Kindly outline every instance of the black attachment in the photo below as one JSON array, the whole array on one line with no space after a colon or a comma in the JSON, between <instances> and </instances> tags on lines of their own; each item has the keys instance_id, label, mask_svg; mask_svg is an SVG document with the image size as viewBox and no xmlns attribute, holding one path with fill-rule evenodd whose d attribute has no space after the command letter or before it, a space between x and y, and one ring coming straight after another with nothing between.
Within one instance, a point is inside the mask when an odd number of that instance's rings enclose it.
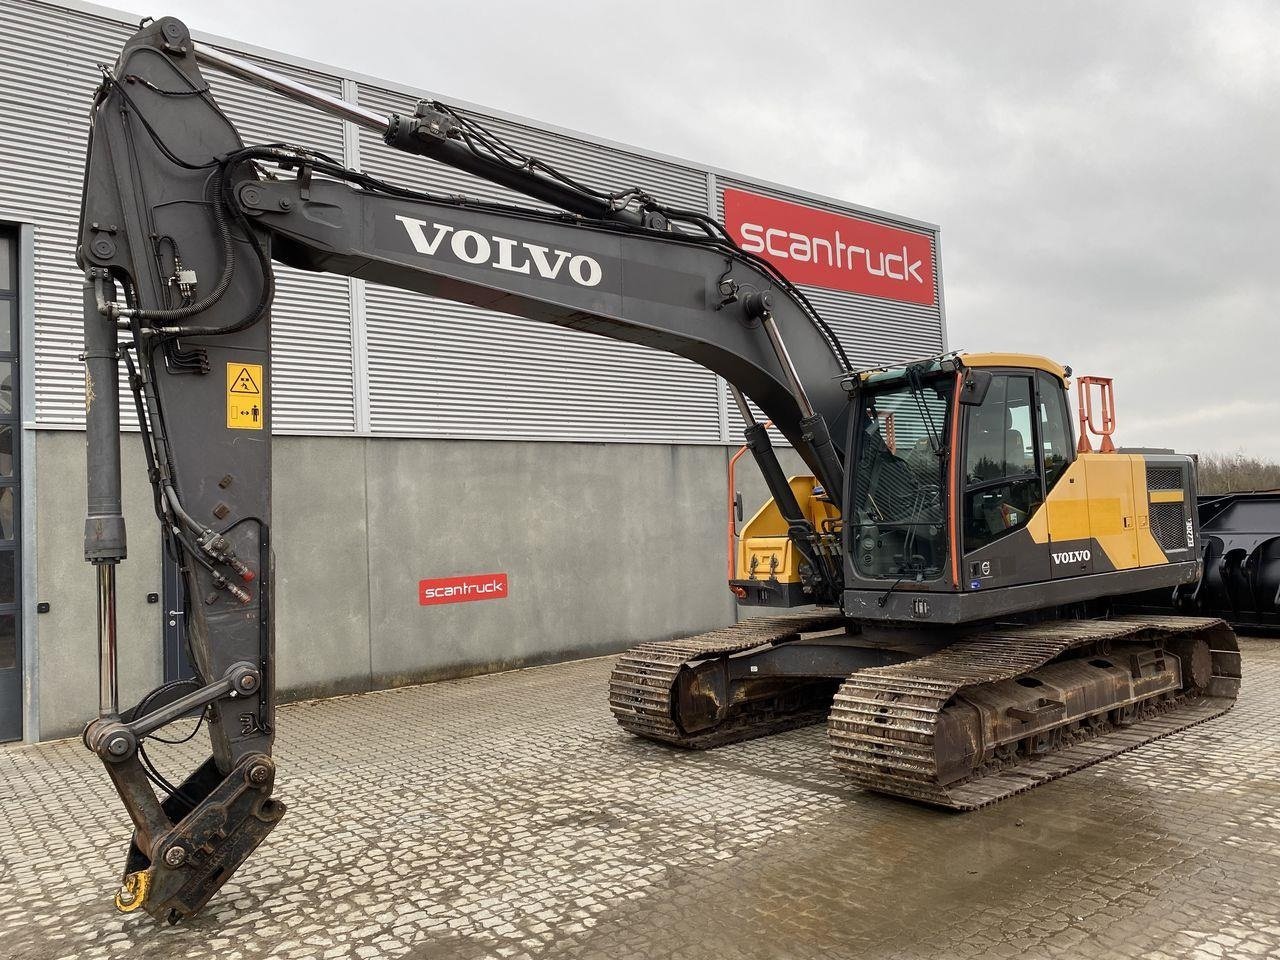
<instances>
[{"instance_id":1,"label":"black attachment","mask_svg":"<svg viewBox=\"0 0 1280 960\"><path fill-rule=\"evenodd\" d=\"M213 758L209 758L164 801L149 844L144 841L145 834L137 830L127 856L121 890L116 896L116 906L126 913L141 908L154 917L174 923L200 910L276 825L287 810L283 803L271 798L276 767L267 755L250 754L243 756L228 775L223 778Z\"/></svg>"},{"instance_id":2,"label":"black attachment","mask_svg":"<svg viewBox=\"0 0 1280 960\"><path fill-rule=\"evenodd\" d=\"M1191 588L1178 588L1175 592L1175 606L1189 613L1222 617L1237 626L1268 633L1280 630L1280 491L1257 491L1202 496L1198 498L1198 508L1203 570L1200 580Z\"/></svg>"}]
</instances>

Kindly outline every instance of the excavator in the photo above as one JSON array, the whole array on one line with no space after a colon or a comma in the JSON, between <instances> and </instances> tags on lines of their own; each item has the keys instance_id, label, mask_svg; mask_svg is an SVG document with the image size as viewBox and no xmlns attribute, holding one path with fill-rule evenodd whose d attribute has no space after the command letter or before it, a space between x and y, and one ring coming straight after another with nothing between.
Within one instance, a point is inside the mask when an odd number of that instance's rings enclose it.
<instances>
[{"instance_id":1,"label":"excavator","mask_svg":"<svg viewBox=\"0 0 1280 960\"><path fill-rule=\"evenodd\" d=\"M944 808L970 810L1227 711L1237 696L1241 663L1233 630L1219 618L1121 612L1117 597L1194 586L1202 574L1193 464L1188 457L1091 448L1092 412L1074 438L1067 391L1072 371L1041 356L955 353L860 371L799 287L704 213L671 207L637 186L610 192L582 183L502 139L473 114L433 100L387 117L193 40L182 22L168 17L142 24L104 74L94 98L76 259L83 272L88 501L84 557L97 569L100 708L82 736L115 785L134 826L115 906L174 923L199 911L279 822L286 808L274 795L274 611L270 467L273 262L358 278L671 352L717 373L729 384L771 499L744 527L730 586L737 601L770 613L700 636L643 644L621 656L609 681L608 704L625 731L666 745L703 749L826 719L833 761L863 788ZM157 518L186 588L185 635L197 676L163 686L122 710L117 681L116 567L127 555L122 507L119 392L122 374L134 401ZM433 194L378 180L301 145L246 145L217 103L201 67L240 78L379 134L391 146L513 190L537 204L515 205ZM207 724L210 755L177 784L149 760L145 745L181 717ZM786 476L765 418L804 462L808 476Z\"/></svg>"}]
</instances>

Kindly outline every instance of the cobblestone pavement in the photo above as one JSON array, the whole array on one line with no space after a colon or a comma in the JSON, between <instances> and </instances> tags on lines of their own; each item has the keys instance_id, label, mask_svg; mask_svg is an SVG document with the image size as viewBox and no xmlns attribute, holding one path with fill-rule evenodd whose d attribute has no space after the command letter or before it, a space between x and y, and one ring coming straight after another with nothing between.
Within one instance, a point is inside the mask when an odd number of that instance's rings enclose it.
<instances>
[{"instance_id":1,"label":"cobblestone pavement","mask_svg":"<svg viewBox=\"0 0 1280 960\"><path fill-rule=\"evenodd\" d=\"M279 712L279 793L292 809L266 843L200 917L174 928L115 912L109 900L129 837L124 815L95 760L75 741L0 751L0 956L17 960L126 957L261 958L500 957L639 958L1280 957L1280 641L1244 641L1246 681L1238 708L1223 717L974 814L946 814L854 791L828 764L821 726L698 755L633 740L615 726L605 706L606 659L285 707ZM188 755L171 749L160 764L173 772Z\"/></svg>"}]
</instances>

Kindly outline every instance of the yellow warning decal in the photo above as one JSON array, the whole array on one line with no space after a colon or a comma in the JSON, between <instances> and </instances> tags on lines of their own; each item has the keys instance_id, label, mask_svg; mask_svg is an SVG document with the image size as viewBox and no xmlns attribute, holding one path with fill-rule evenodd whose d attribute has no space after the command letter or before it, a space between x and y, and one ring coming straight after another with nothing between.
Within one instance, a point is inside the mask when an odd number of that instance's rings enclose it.
<instances>
[{"instance_id":1,"label":"yellow warning decal","mask_svg":"<svg viewBox=\"0 0 1280 960\"><path fill-rule=\"evenodd\" d=\"M262 364L227 363L227 428L232 429L262 430L265 418L265 397L263 389Z\"/></svg>"}]
</instances>

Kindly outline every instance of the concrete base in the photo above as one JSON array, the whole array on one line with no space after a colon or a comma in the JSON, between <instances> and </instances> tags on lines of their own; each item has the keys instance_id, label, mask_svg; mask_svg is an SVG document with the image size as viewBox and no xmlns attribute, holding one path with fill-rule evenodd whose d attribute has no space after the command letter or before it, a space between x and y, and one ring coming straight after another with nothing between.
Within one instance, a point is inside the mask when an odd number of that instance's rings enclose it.
<instances>
[{"instance_id":1,"label":"concrete base","mask_svg":"<svg viewBox=\"0 0 1280 960\"><path fill-rule=\"evenodd\" d=\"M510 442L377 438L276 437L273 450L278 686L283 700L347 693L613 652L639 642L706 630L733 622L737 611L725 582L727 449L719 446ZM39 430L36 446L38 596L51 610L37 618L39 728L28 740L77 734L97 704L94 579L82 556L84 494L84 434ZM162 679L162 608L145 597L160 592L160 538L138 436L124 441L125 505L131 555L119 570L122 701L132 703ZM419 579L496 572L508 574L509 597L499 600L420 607ZM743 457L738 473L749 516L766 496L755 465ZM797 457L784 462L793 473L806 472Z\"/></svg>"}]
</instances>

